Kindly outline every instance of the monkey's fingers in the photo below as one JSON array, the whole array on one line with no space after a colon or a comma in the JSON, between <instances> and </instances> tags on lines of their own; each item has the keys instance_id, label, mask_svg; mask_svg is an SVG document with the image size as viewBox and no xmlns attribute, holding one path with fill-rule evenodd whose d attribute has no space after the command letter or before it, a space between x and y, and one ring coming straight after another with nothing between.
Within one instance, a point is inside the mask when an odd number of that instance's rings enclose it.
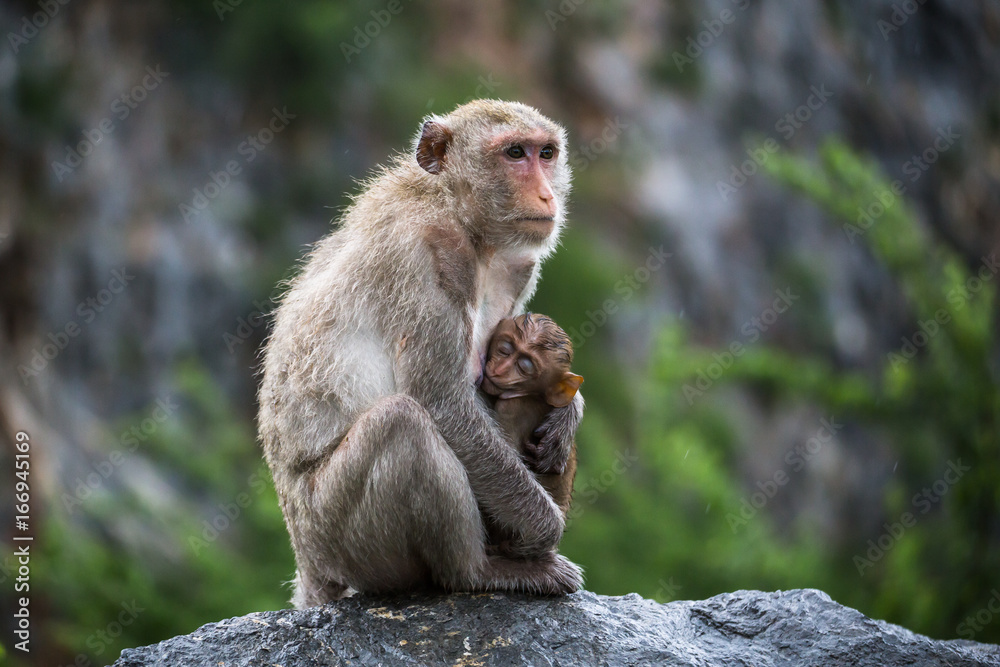
<instances>
[{"instance_id":1,"label":"monkey's fingers","mask_svg":"<svg viewBox=\"0 0 1000 667\"><path fill-rule=\"evenodd\" d=\"M541 452L538 443L529 440L522 443L522 460L531 471L537 472L536 468Z\"/></svg>"},{"instance_id":2,"label":"monkey's fingers","mask_svg":"<svg viewBox=\"0 0 1000 667\"><path fill-rule=\"evenodd\" d=\"M532 472L540 474L562 474L565 470L566 464L566 460L556 447L543 445L525 444L525 456L523 457L527 466Z\"/></svg>"}]
</instances>

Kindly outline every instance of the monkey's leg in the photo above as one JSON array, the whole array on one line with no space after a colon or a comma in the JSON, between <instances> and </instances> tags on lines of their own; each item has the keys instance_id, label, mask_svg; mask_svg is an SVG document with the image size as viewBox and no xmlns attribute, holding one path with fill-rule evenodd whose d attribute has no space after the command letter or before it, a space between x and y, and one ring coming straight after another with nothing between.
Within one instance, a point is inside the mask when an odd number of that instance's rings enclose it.
<instances>
[{"instance_id":1,"label":"monkey's leg","mask_svg":"<svg viewBox=\"0 0 1000 667\"><path fill-rule=\"evenodd\" d=\"M385 592L403 590L434 584L450 590L523 590L544 593L562 593L578 589L580 581L579 571L571 563L552 554L535 561L516 561L486 557L484 528L478 506L462 464L442 438L429 414L412 397L395 395L380 400L356 422L326 463L314 473L312 507L313 515L321 518L322 532L313 538L323 541L323 559L330 563L325 576L363 592Z\"/></svg>"},{"instance_id":2,"label":"monkey's leg","mask_svg":"<svg viewBox=\"0 0 1000 667\"><path fill-rule=\"evenodd\" d=\"M331 579L356 590L371 593L407 590L436 584L467 591L476 582L477 567L483 558L484 532L479 510L463 467L439 434L431 417L415 400L402 394L383 398L360 416L324 464L312 472L307 484L312 489L308 513L314 522L308 542L316 546L307 564L299 563L300 578L316 583ZM305 599L317 603L306 594Z\"/></svg>"}]
</instances>

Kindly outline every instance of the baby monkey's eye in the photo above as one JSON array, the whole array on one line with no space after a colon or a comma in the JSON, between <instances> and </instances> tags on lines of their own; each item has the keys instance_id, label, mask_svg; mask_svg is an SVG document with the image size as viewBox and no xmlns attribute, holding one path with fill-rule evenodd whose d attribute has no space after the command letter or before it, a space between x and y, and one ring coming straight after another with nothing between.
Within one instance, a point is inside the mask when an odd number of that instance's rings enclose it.
<instances>
[{"instance_id":1,"label":"baby monkey's eye","mask_svg":"<svg viewBox=\"0 0 1000 667\"><path fill-rule=\"evenodd\" d=\"M509 342L505 341L499 344L497 349L498 353L502 356L508 356L514 351L512 346Z\"/></svg>"},{"instance_id":2,"label":"baby monkey's eye","mask_svg":"<svg viewBox=\"0 0 1000 667\"><path fill-rule=\"evenodd\" d=\"M523 372L530 375L534 372L534 364L529 358L525 357L518 358L518 365Z\"/></svg>"},{"instance_id":3,"label":"baby monkey's eye","mask_svg":"<svg viewBox=\"0 0 1000 667\"><path fill-rule=\"evenodd\" d=\"M507 149L506 154L510 157L514 159L520 159L525 157L525 152L522 146L516 145Z\"/></svg>"},{"instance_id":4,"label":"baby monkey's eye","mask_svg":"<svg viewBox=\"0 0 1000 667\"><path fill-rule=\"evenodd\" d=\"M546 146L542 148L539 154L540 157L545 160L551 160L554 156L554 147L550 145L546 145Z\"/></svg>"}]
</instances>

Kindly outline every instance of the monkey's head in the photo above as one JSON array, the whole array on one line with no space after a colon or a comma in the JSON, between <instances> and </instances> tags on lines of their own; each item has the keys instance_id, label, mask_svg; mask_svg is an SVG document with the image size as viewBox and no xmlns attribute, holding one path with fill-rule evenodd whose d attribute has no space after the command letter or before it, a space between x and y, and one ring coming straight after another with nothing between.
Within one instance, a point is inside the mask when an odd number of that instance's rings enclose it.
<instances>
[{"instance_id":1,"label":"monkey's head","mask_svg":"<svg viewBox=\"0 0 1000 667\"><path fill-rule=\"evenodd\" d=\"M584 378L569 371L572 360L572 345L566 333L548 317L529 313L500 321L490 341L481 387L486 393L502 399L530 396L543 397L548 404L554 407L564 407L572 401Z\"/></svg>"},{"instance_id":2,"label":"monkey's head","mask_svg":"<svg viewBox=\"0 0 1000 667\"><path fill-rule=\"evenodd\" d=\"M445 116L430 116L424 121L414 149L417 164L432 178L440 182L443 191L454 197L461 220L473 238L487 246L499 247L520 246L553 249L564 220L571 176L566 153L566 135L563 128L525 104L492 100L477 100L463 105Z\"/></svg>"}]
</instances>

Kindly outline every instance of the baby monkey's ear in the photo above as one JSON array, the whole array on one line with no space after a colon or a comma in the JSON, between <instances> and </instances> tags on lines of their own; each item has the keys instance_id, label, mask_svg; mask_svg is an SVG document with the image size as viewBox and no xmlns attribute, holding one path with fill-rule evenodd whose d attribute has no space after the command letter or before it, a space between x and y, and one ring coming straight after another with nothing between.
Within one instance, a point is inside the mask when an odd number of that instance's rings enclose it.
<instances>
[{"instance_id":1,"label":"baby monkey's ear","mask_svg":"<svg viewBox=\"0 0 1000 667\"><path fill-rule=\"evenodd\" d=\"M584 379L583 377L567 371L560 380L553 385L546 393L546 402L553 407L565 407L571 403Z\"/></svg>"}]
</instances>

